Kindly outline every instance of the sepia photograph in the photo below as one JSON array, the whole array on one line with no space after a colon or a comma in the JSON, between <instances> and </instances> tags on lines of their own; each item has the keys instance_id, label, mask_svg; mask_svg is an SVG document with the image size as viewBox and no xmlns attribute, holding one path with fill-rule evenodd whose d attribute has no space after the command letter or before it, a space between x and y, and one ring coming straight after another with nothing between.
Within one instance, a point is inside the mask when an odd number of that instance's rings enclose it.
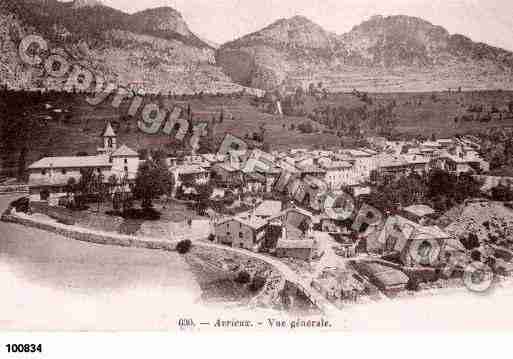
<instances>
[{"instance_id":1,"label":"sepia photograph","mask_svg":"<svg viewBox=\"0 0 513 359\"><path fill-rule=\"evenodd\" d=\"M508 0L259 0L72 0L0 0L0 332L35 332L294 333L403 332L507 332L513 330L513 79L513 3ZM21 353L44 354L46 346L36 342L0 343L0 351L8 356Z\"/></svg>"}]
</instances>

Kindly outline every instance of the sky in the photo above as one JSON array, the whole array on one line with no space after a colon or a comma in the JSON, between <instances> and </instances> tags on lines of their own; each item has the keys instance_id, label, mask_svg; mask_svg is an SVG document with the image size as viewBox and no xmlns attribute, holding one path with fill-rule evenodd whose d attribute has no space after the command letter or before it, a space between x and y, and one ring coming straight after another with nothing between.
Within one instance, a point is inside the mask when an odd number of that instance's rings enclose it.
<instances>
[{"instance_id":1,"label":"sky","mask_svg":"<svg viewBox=\"0 0 513 359\"><path fill-rule=\"evenodd\" d=\"M437 25L443 26L451 33L459 33L467 36L476 41L484 42L513 51L513 0L320 0L205 0L103 0L106 5L131 13L144 9L161 6L170 6L181 12L192 31L202 37L220 44L260 29L279 19L299 15L306 16L327 30L340 34L349 31L354 26L374 15L407 15L420 17Z\"/></svg>"}]
</instances>

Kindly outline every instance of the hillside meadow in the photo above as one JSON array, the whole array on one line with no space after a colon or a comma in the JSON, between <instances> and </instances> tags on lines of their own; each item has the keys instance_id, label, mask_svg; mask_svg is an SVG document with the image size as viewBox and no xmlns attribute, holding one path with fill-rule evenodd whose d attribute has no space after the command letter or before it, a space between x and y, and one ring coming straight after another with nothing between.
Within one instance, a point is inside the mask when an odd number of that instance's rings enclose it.
<instances>
[{"instance_id":1,"label":"hillside meadow","mask_svg":"<svg viewBox=\"0 0 513 359\"><path fill-rule=\"evenodd\" d=\"M133 118L126 117L131 99L124 100L118 108L112 106L113 95L97 107L90 105L83 94L54 93L27 105L27 97L34 96L31 92L18 95L23 99L21 103L12 101L12 96L0 96L0 107L5 110L1 119L1 143L2 165L4 172L16 166L23 150L26 165L44 156L75 155L80 152L94 154L101 145L99 138L107 121L111 121L117 132L119 144L125 144L137 150L160 148L170 153L184 149L184 143L160 132L154 135L147 134L137 129L137 121L140 117L140 112ZM171 108L176 105L185 108L190 105L194 123L208 122L214 138L212 148L218 145L227 133L244 138L265 129L264 138L267 148L281 150L292 148L319 148L353 144L350 138L338 137L336 131L328 129L323 125L307 119L308 113L316 108L325 106L355 108L368 105L351 93L330 94L325 98L304 95L305 116L281 116L269 113L269 103L260 103L250 96L197 96L185 98L154 97L145 98L143 104L154 102L161 108ZM484 91L480 92L394 93L368 94L374 106L395 102L394 113L397 119L394 133L406 136L433 136L446 137L451 135L482 131L495 127L513 127L513 116L508 112L508 106L513 100L513 91ZM483 113L488 113L492 107L504 112L502 119L462 121L461 117L467 114L470 106L483 106ZM296 127L303 122L312 122L314 133L301 133ZM370 136L376 133L368 132L363 136ZM218 120L223 112L223 121ZM460 120L455 122L457 116Z\"/></svg>"}]
</instances>

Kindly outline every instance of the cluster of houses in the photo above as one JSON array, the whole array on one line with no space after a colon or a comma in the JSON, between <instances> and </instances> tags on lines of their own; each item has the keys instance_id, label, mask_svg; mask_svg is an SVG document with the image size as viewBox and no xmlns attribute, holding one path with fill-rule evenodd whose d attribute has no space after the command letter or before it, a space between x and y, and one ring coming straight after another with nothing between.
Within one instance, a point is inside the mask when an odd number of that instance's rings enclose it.
<instances>
[{"instance_id":1,"label":"cluster of houses","mask_svg":"<svg viewBox=\"0 0 513 359\"><path fill-rule=\"evenodd\" d=\"M394 142L381 138L368 139L372 148L321 150L292 149L284 152L272 152L273 165L265 169L256 168L250 173L243 171L243 164L237 157L215 154L190 155L179 158L168 157L169 174L174 178L175 188L193 188L198 185L210 184L214 188L213 196L224 196L225 189L236 189L238 194L251 193L257 195L271 192L283 169L294 173L303 179L307 176L313 176L324 181L331 192L346 191L356 197L370 192L371 182L396 178L416 172L422 174L433 168L440 168L458 174L465 172L487 172L488 164L478 156L479 144L471 138L447 139L422 142ZM219 243L254 251L267 251L279 257L292 257L308 261L318 254L319 246L317 233L329 233L343 247L346 254L355 255L355 240L348 240L352 232L330 213L313 214L305 209L293 206L283 209L281 201L263 201L259 200L251 210L231 217L216 216L212 221L212 232ZM43 158L29 166L29 186L31 199L41 201L43 192L50 193L50 197L61 197L70 178L79 179L82 170L91 169L102 174L105 182L113 175L120 179L124 179L129 191L134 181L140 161L138 152L124 145L118 146L117 136L109 122L101 136L103 145L94 156L52 157ZM415 233L406 238L445 241L451 237L439 229L428 225L432 209L420 205L404 209L399 221L409 230L414 227ZM389 250L400 253L407 245L403 243L384 242L378 237L384 234L378 231L374 238L368 236L366 246L368 250L385 252Z\"/></svg>"}]
</instances>

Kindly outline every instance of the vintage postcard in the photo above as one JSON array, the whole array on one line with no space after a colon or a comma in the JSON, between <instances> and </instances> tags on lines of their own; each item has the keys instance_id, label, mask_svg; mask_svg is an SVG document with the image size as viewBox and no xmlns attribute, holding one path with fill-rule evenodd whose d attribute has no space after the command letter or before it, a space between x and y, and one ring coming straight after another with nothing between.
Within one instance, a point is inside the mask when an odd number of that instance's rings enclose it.
<instances>
[{"instance_id":1,"label":"vintage postcard","mask_svg":"<svg viewBox=\"0 0 513 359\"><path fill-rule=\"evenodd\" d=\"M513 329L513 146L513 5L509 0L404 1L310 0L145 0L0 0L0 331L327 332L358 331L504 331ZM41 353L40 344L12 344L0 349L9 353Z\"/></svg>"}]
</instances>

